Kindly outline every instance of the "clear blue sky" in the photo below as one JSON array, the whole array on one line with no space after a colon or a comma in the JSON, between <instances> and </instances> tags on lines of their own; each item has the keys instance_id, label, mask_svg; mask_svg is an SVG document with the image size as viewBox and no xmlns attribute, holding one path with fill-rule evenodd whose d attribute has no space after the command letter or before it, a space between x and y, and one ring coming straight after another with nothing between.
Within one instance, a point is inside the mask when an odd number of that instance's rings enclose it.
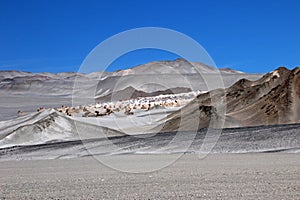
<instances>
[{"instance_id":1,"label":"clear blue sky","mask_svg":"<svg viewBox=\"0 0 300 200\"><path fill-rule=\"evenodd\" d=\"M76 71L87 54L98 44L109 37L122 31L134 28L151 26L168 28L176 30L188 35L197 41L205 48L215 61L218 67L230 67L248 72L266 72L283 65L292 68L300 65L300 0L239 0L235 1L225 0L187 0L183 1L169 0L106 0L89 1L69 0L38 0L34 1L28 0L0 0L0 70L8 70L12 69L36 72L47 71L53 72L68 71ZM154 60L160 60L175 59L175 55L156 51L150 54L141 52L115 62L110 71Z\"/></svg>"}]
</instances>

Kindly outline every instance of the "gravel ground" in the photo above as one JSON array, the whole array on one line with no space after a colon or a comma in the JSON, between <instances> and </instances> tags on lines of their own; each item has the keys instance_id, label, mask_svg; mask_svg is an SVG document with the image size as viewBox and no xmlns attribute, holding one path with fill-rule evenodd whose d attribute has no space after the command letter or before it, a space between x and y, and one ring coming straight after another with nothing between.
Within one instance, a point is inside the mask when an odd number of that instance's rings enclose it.
<instances>
[{"instance_id":1,"label":"gravel ground","mask_svg":"<svg viewBox=\"0 0 300 200\"><path fill-rule=\"evenodd\" d=\"M271 153L259 154L217 154L211 155L200 161L197 156L192 154L185 155L171 165L155 172L136 174L120 172L112 169L101 164L92 157L88 157L72 159L23 161L6 161L0 162L0 199L124 199L241 199L300 199L300 163L299 154ZM112 162L118 166L133 166L137 168L143 168L145 164L152 164L154 168L160 160L167 160L173 155L117 155Z\"/></svg>"}]
</instances>

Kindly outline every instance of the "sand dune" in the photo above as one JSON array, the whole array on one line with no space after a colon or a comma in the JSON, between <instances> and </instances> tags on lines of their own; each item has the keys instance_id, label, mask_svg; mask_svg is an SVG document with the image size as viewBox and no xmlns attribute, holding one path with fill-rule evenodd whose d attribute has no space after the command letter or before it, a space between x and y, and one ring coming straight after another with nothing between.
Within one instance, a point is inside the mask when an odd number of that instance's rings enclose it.
<instances>
[{"instance_id":1,"label":"sand dune","mask_svg":"<svg viewBox=\"0 0 300 200\"><path fill-rule=\"evenodd\" d=\"M31 145L47 143L76 140L83 139L95 138L108 137L120 135L124 135L120 132L112 129L91 124L76 120L69 117L52 109L48 109L40 113L32 114L24 116L14 120L0 122L0 146L1 148L5 147L23 145ZM79 137L78 132L81 132Z\"/></svg>"}]
</instances>

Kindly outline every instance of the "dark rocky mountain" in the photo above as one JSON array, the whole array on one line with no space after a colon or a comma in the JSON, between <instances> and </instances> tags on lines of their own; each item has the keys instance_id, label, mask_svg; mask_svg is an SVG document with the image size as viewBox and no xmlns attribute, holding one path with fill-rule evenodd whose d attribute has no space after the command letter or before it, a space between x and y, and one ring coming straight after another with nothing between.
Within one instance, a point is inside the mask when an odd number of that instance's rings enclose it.
<instances>
[{"instance_id":1,"label":"dark rocky mountain","mask_svg":"<svg viewBox=\"0 0 300 200\"><path fill-rule=\"evenodd\" d=\"M300 123L300 68L289 70L284 67L281 67L269 73L256 81L251 81L246 79L242 79L238 81L230 87L224 90L218 89L200 95L189 104L180 110L168 116L164 124L158 127L163 131L186 130L196 130L202 128L212 127L219 128L223 127L222 120L225 120L224 127L229 127L267 125L279 124Z\"/></svg>"}]
</instances>

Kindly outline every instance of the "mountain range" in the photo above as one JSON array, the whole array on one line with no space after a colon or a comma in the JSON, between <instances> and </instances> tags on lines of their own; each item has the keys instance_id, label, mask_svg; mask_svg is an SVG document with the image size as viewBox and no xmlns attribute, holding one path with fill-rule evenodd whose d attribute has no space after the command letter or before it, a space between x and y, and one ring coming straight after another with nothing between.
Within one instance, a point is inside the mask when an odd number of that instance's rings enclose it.
<instances>
[{"instance_id":1,"label":"mountain range","mask_svg":"<svg viewBox=\"0 0 300 200\"><path fill-rule=\"evenodd\" d=\"M83 106L87 102L91 103L125 99L154 96L162 94L184 93L192 91L196 88L205 91L205 81L192 71L182 70L189 74L183 74L184 80L190 79L191 83L199 87L188 87L180 82L177 74L164 73L158 74L145 74L149 65L153 68L154 63L138 66L129 70L108 73L96 72L92 74L68 73L53 74L49 73L32 74L27 72L9 71L0 71L1 77L0 88L1 100L0 145L2 155L6 155L6 151L13 151L14 146L29 146L34 149L38 145L56 144L63 144L72 149L74 144L79 145L78 141L74 143L70 141L89 140L93 146L98 142L93 140L109 137L113 141L123 145L125 149L130 149L130 144L120 142L123 138L139 146L140 142L136 139L128 138L128 134L135 134L147 130L145 137L150 137L154 133L159 133L157 145L164 132L169 139L174 137L173 133L177 130L188 135L192 131L200 131L201 139L206 128L227 128L226 144L233 143L238 140L231 137L232 133L237 133L241 144L245 145L245 141L250 137L257 142L262 135L265 126L269 126L268 130L280 130L272 125L300 123L300 67L292 70L282 67L264 75L243 73L228 69L220 70L226 87L222 88L214 88L201 93L187 105L171 110L161 108L138 112L131 116L125 116L116 114L100 118L93 118L71 117L52 109L62 105L71 105L76 100L82 100ZM271 136L271 132L264 136L261 144L264 150L270 147L274 149L281 148L298 148L297 129L293 127L293 131L285 130L286 126L279 127L281 131L276 141L282 141L281 135L288 134L289 138L285 139L284 145L265 143ZM184 60L157 62L157 68L164 68L167 64L171 70L183 65ZM205 71L205 75L213 79L218 72L213 68L201 64L197 66ZM244 135L240 128L257 130L251 127L258 127L259 137L253 132ZM103 140L99 140L101 144L100 152L111 152L106 148L107 143ZM152 84L161 79L167 84L160 87ZM36 112L37 106L44 106L50 108L40 112ZM16 117L17 110L24 110L25 116ZM173 150L180 148L180 144L174 144ZM79 155L84 147L76 147ZM238 146L235 151L243 151L243 147ZM32 150L26 150L26 155L30 154ZM138 85L144 81L150 84ZM251 146L252 151L256 149Z\"/></svg>"},{"instance_id":2,"label":"mountain range","mask_svg":"<svg viewBox=\"0 0 300 200\"><path fill-rule=\"evenodd\" d=\"M89 74L85 74L76 72L52 73L45 72L43 73L34 73L18 71L0 71L0 108L2 111L0 114L0 120L3 120L15 118L18 109L27 113L34 112L39 107L44 107L48 108L59 107L62 105L70 105L74 104L78 105L91 104L99 100L106 100L108 96L117 93L124 94L124 91L134 88L136 94L141 93L145 95L157 94L161 91L164 93L169 90L174 90L174 88L181 88L185 90L193 90L208 91L206 81L212 83L209 89L216 89L219 85L213 86L216 79L220 79L220 73L224 87L228 87L238 80L245 78L252 80L257 80L262 74L249 74L227 68L217 70L216 68L197 62L189 62L183 59L178 59L173 61L159 61L137 66L126 70L121 70L114 72L94 72ZM180 92L178 89L174 91Z\"/></svg>"}]
</instances>

